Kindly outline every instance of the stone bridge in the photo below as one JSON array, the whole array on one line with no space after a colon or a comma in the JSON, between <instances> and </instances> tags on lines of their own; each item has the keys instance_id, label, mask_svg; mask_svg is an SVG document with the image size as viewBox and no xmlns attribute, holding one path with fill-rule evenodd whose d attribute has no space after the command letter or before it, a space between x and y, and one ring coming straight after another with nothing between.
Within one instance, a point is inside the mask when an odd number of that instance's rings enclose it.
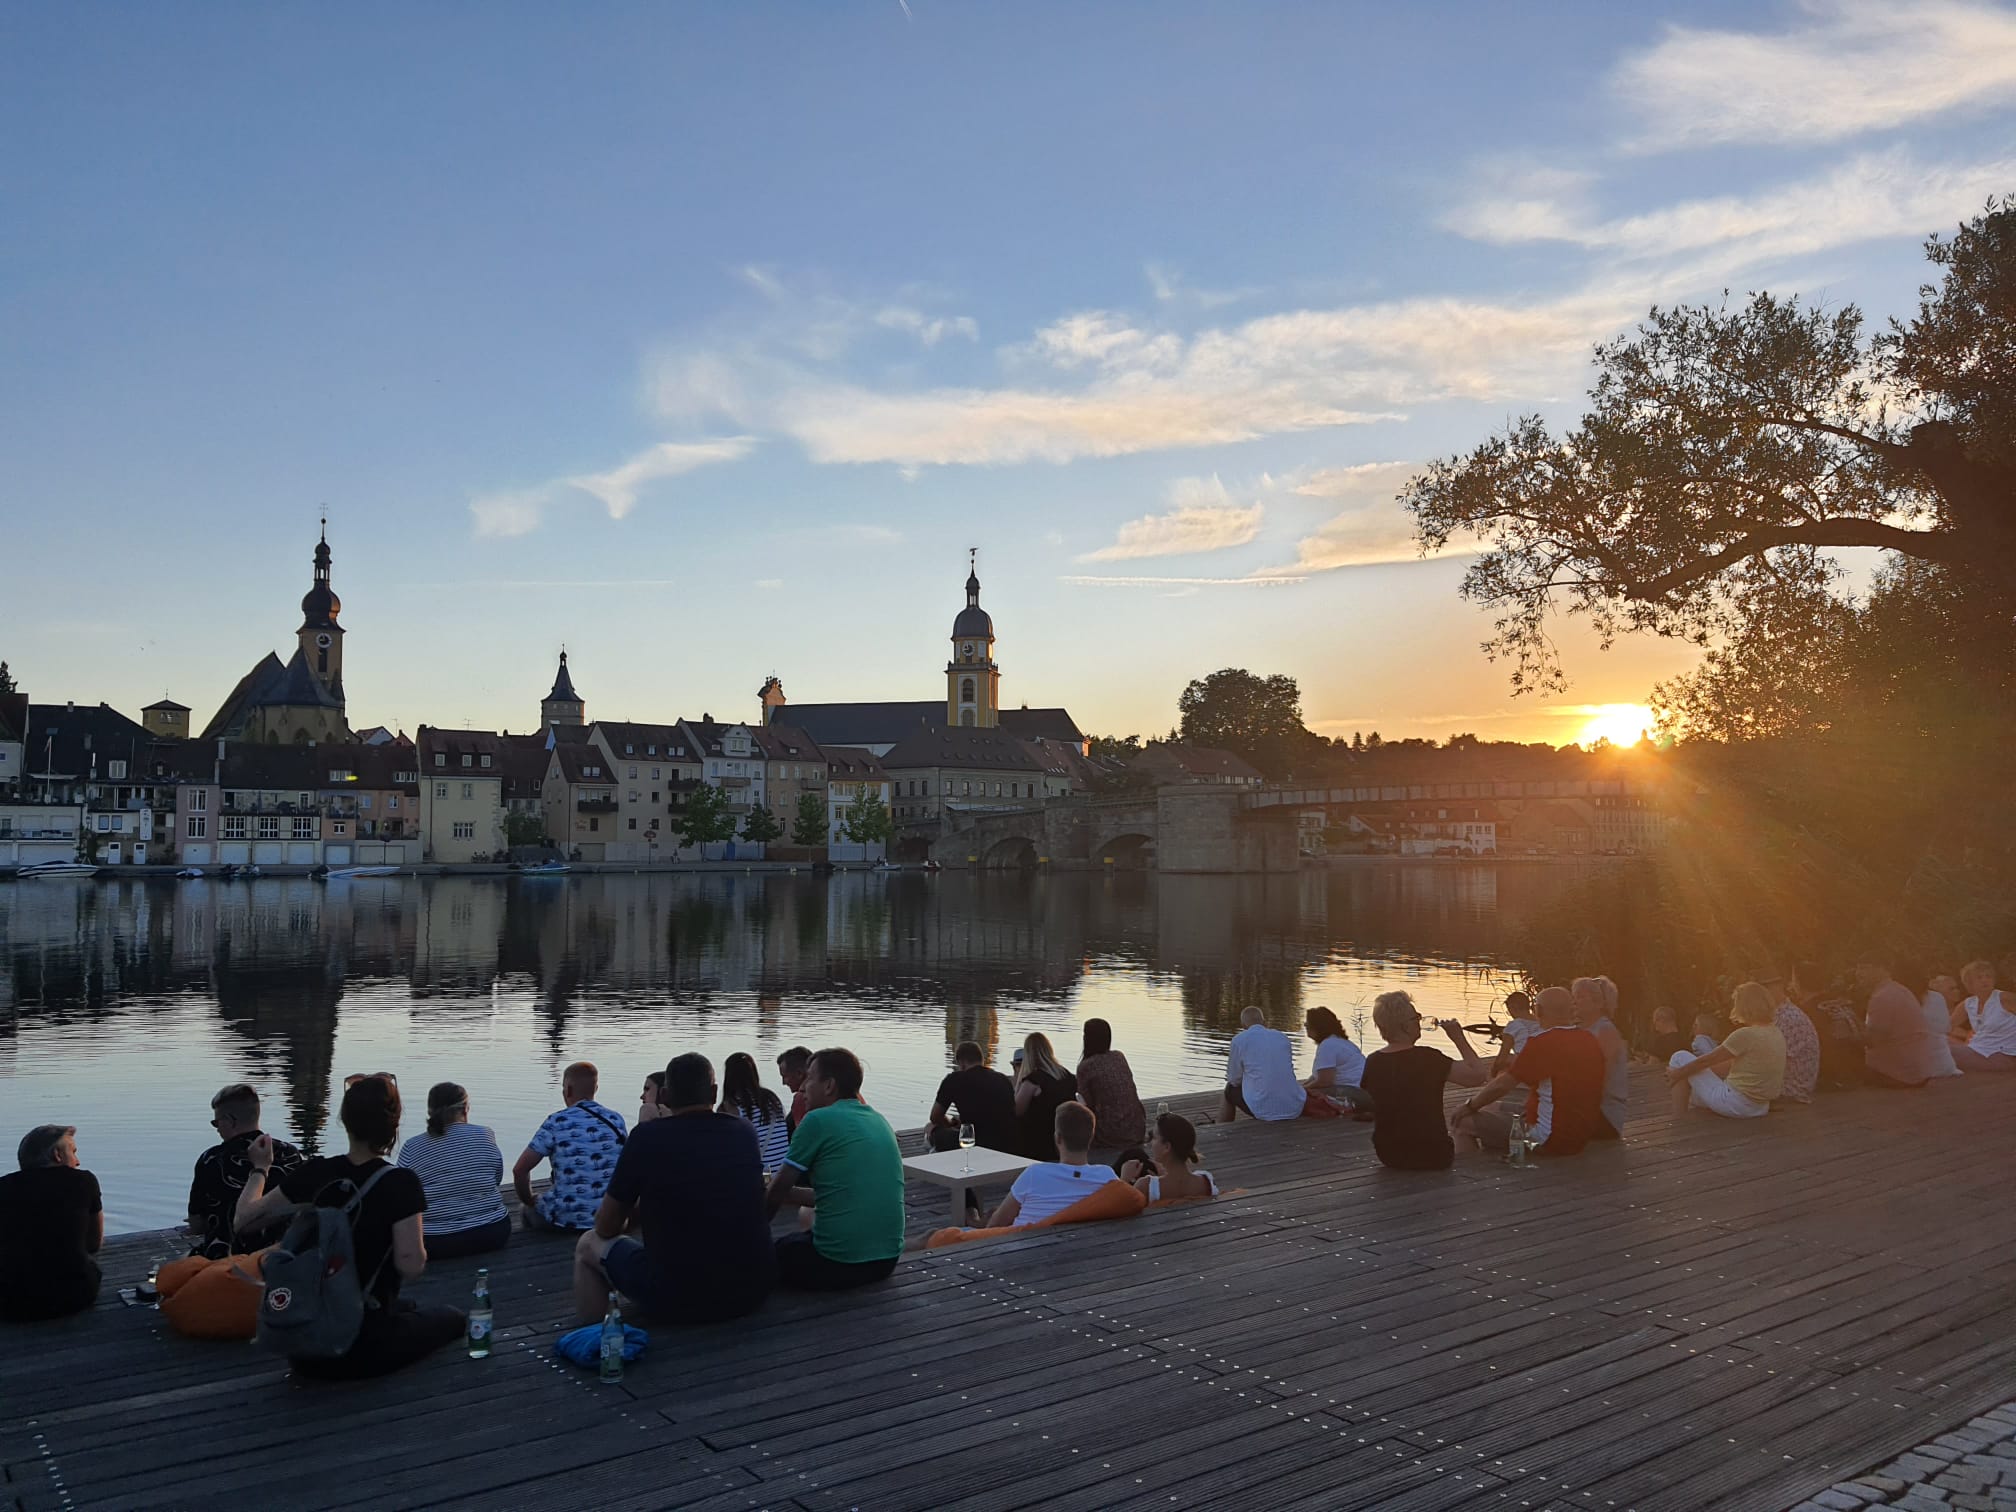
<instances>
[{"instance_id":1,"label":"stone bridge","mask_svg":"<svg viewBox=\"0 0 2016 1512\"><path fill-rule=\"evenodd\" d=\"M1178 873L1292 872L1299 864L1294 809L1253 809L1237 790L1171 787L1154 794L1076 800L963 815L932 842L929 855L944 865L1001 868L1047 866L1076 869L1131 869Z\"/></svg>"}]
</instances>

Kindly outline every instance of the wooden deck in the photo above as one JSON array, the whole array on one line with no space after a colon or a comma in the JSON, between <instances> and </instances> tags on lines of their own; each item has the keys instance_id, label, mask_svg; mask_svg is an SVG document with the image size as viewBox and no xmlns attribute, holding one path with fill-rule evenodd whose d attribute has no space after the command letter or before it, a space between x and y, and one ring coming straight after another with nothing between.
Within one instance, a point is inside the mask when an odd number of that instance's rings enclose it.
<instances>
[{"instance_id":1,"label":"wooden deck","mask_svg":"<svg viewBox=\"0 0 2016 1512\"><path fill-rule=\"evenodd\" d=\"M548 1344L568 1314L568 1244L522 1234L492 1262L499 1349L483 1363L450 1349L401 1376L356 1386L298 1385L250 1345L193 1344L110 1295L156 1246L140 1235L110 1247L106 1303L69 1323L0 1333L0 1462L12 1507L415 1507L805 1509L1186 1507L1234 1509L1783 1508L2007 1397L2016 1367L2016 1216L2008 1175L2016 1086L1983 1076L1920 1093L1844 1093L1746 1125L1668 1117L1647 1074L1628 1146L1520 1172L1479 1157L1437 1176L1386 1173L1370 1159L1366 1126L1340 1122L1204 1129L1205 1161L1236 1194L1211 1204L907 1260L887 1285L845 1298L776 1297L754 1320L713 1330L662 1330L619 1388L552 1361ZM464 1297L472 1260L430 1269L420 1294ZM939 1192L912 1202L919 1228L939 1219Z\"/></svg>"}]
</instances>

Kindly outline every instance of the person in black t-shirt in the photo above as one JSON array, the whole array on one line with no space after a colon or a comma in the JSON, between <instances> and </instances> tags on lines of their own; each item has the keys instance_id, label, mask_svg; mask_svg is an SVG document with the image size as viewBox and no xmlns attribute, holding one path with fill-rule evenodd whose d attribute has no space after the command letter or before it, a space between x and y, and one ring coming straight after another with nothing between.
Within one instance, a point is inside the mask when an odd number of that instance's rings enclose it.
<instances>
[{"instance_id":1,"label":"person in black t-shirt","mask_svg":"<svg viewBox=\"0 0 2016 1512\"><path fill-rule=\"evenodd\" d=\"M401 1103L397 1085L386 1076L369 1076L352 1083L344 1092L339 1118L349 1136L348 1153L308 1161L285 1173L273 1191L265 1187L274 1164L273 1141L262 1133L246 1150L250 1170L237 1208L236 1227L242 1231L272 1223L291 1205L313 1202L322 1207L342 1207L381 1169L386 1173L367 1194L353 1220L353 1252L357 1272L375 1306L368 1307L357 1339L348 1352L334 1360L295 1360L295 1368L305 1374L336 1378L361 1378L385 1374L412 1363L462 1335L467 1316L458 1308L437 1304L418 1306L399 1297L402 1282L417 1279L427 1266L422 1217L426 1204L424 1189L415 1171L391 1166L387 1158L397 1142Z\"/></svg>"},{"instance_id":2,"label":"person in black t-shirt","mask_svg":"<svg viewBox=\"0 0 2016 1512\"><path fill-rule=\"evenodd\" d=\"M663 1097L670 1114L632 1130L612 1174L591 1228L577 1243L575 1273L576 1312L584 1323L603 1318L610 1289L630 1298L645 1317L665 1323L706 1323L741 1317L761 1306L773 1284L775 1269L759 1141L754 1127L743 1117L715 1111L720 1098L711 1062L691 1052L674 1058L666 1068ZM641 1224L642 1241L625 1233L632 1224Z\"/></svg>"},{"instance_id":3,"label":"person in black t-shirt","mask_svg":"<svg viewBox=\"0 0 2016 1512\"><path fill-rule=\"evenodd\" d=\"M935 1151L958 1149L958 1124L974 1124L978 1147L1013 1153L1019 1141L1014 1083L1007 1076L985 1065L981 1047L969 1040L958 1045L954 1054L955 1069L942 1079L928 1117L929 1145ZM955 1119L948 1111L954 1107L959 1111Z\"/></svg>"},{"instance_id":4,"label":"person in black t-shirt","mask_svg":"<svg viewBox=\"0 0 2016 1512\"><path fill-rule=\"evenodd\" d=\"M24 1321L62 1317L89 1308L97 1297L102 1276L94 1255L102 1247L104 1228L101 1194L96 1177L80 1167L73 1126L42 1125L28 1132L17 1149L19 1170L0 1178L0 1319Z\"/></svg>"},{"instance_id":5,"label":"person in black t-shirt","mask_svg":"<svg viewBox=\"0 0 2016 1512\"><path fill-rule=\"evenodd\" d=\"M1469 1088L1485 1085L1490 1069L1470 1044L1461 1025L1453 1019L1437 1021L1462 1056L1455 1063L1439 1051L1418 1045L1422 1021L1409 993L1394 990L1376 997L1372 1017L1386 1045L1367 1056L1361 1087L1372 1099L1374 1111L1373 1147L1379 1161L1390 1168L1406 1170L1440 1170L1453 1165L1454 1148L1443 1106L1443 1087L1448 1080Z\"/></svg>"},{"instance_id":6,"label":"person in black t-shirt","mask_svg":"<svg viewBox=\"0 0 2016 1512\"><path fill-rule=\"evenodd\" d=\"M221 1139L196 1160L187 1204L193 1254L216 1260L234 1253L252 1253L278 1241L284 1232L284 1220L250 1232L234 1232L235 1209L250 1171L246 1150L260 1135L261 1104L257 1091L247 1083L236 1083L222 1089L211 1099L212 1125ZM273 1140L273 1169L283 1174L300 1165L305 1157L295 1146L284 1141Z\"/></svg>"}]
</instances>

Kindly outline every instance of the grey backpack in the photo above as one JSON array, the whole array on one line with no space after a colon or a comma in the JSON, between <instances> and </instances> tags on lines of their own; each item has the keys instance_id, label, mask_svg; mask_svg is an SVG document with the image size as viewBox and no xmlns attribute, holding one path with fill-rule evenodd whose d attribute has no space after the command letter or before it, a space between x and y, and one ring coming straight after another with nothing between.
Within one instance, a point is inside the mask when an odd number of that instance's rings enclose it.
<instances>
[{"instance_id":1,"label":"grey backpack","mask_svg":"<svg viewBox=\"0 0 2016 1512\"><path fill-rule=\"evenodd\" d=\"M356 1341L366 1311L379 1306L372 1293L384 1263L367 1279L356 1274L354 1220L367 1194L392 1167L387 1164L371 1175L341 1207L304 1206L296 1209L282 1241L260 1259L264 1290L258 1313L256 1336L258 1344L290 1359L333 1359L346 1354Z\"/></svg>"}]
</instances>

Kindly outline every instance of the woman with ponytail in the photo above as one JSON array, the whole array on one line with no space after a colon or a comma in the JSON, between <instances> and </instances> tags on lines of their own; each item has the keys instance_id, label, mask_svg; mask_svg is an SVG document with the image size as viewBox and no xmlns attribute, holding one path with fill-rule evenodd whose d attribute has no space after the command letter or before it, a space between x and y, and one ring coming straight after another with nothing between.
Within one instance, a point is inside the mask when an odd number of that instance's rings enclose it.
<instances>
[{"instance_id":1,"label":"woman with ponytail","mask_svg":"<svg viewBox=\"0 0 2016 1512\"><path fill-rule=\"evenodd\" d=\"M397 1163L419 1175L426 1195L425 1245L429 1259L455 1258L501 1248L510 1238L510 1220L502 1200L503 1163L493 1130L469 1123L469 1094L460 1084L445 1082L434 1085L428 1093L426 1132L405 1140Z\"/></svg>"}]
</instances>

